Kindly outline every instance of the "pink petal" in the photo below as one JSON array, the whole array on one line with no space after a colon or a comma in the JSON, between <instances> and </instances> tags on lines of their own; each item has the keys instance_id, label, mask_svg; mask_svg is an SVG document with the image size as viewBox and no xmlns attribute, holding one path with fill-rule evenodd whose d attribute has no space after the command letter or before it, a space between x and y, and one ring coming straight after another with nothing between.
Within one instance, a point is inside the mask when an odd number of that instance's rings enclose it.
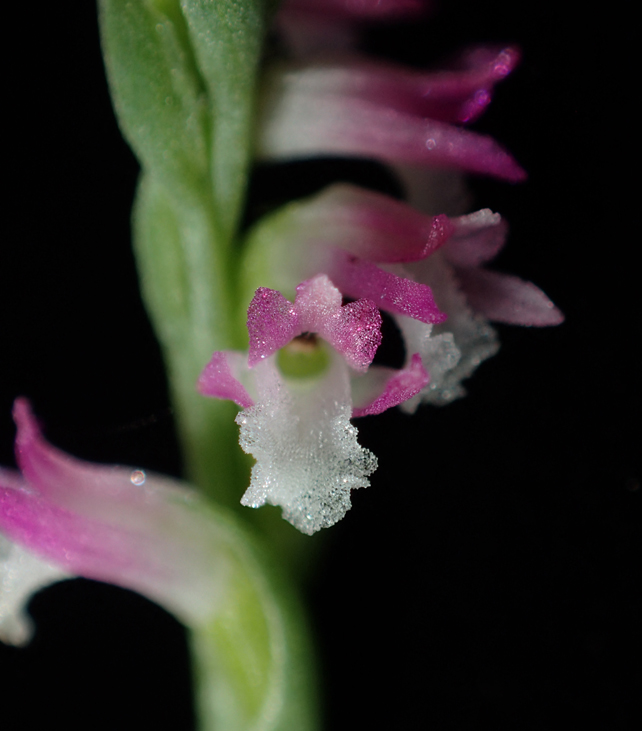
<instances>
[{"instance_id":1,"label":"pink petal","mask_svg":"<svg viewBox=\"0 0 642 731\"><path fill-rule=\"evenodd\" d=\"M203 395L232 401L244 408L252 406L254 402L241 382L233 372L238 374L243 365L247 366L247 360L243 354L231 351L223 352L218 351L213 354L211 359L202 372L197 383L197 389Z\"/></svg>"},{"instance_id":2,"label":"pink petal","mask_svg":"<svg viewBox=\"0 0 642 731\"><path fill-rule=\"evenodd\" d=\"M459 267L475 267L494 258L504 245L508 231L508 224L501 218L500 214L494 213L488 209L483 209L474 213L453 219L455 231L444 249L444 254L450 263Z\"/></svg>"},{"instance_id":3,"label":"pink petal","mask_svg":"<svg viewBox=\"0 0 642 731\"><path fill-rule=\"evenodd\" d=\"M414 354L411 359L409 365L400 370L386 369L381 368L376 370L387 372L388 377L383 386L383 390L366 403L362 405L355 405L352 412L353 417L379 414L388 409L403 403L417 394L428 385L430 379L428 373L423 366L420 354ZM373 367L364 378L368 378L369 374L379 375Z\"/></svg>"},{"instance_id":4,"label":"pink petal","mask_svg":"<svg viewBox=\"0 0 642 731\"><path fill-rule=\"evenodd\" d=\"M492 49L484 47L467 52L462 61L463 69L454 71L423 72L385 62L377 62L354 55L344 55L338 60L318 61L312 66L287 76L287 82L292 91L302 83L302 91L310 95L324 95L348 97L374 103L382 107L415 116L444 122L467 123L479 117L491 100L493 84L505 77L516 66L520 54L516 48Z\"/></svg>"},{"instance_id":5,"label":"pink petal","mask_svg":"<svg viewBox=\"0 0 642 731\"><path fill-rule=\"evenodd\" d=\"M139 478L145 482L144 472L113 465L98 465L74 459L63 452L54 448L44 440L27 400L20 398L15 401L13 415L18 428L15 444L17 462L27 483L44 498L64 507L70 507L90 518L104 517L106 511L117 521L127 522L127 512L151 510L153 505L160 506L163 501L159 498L151 499L147 489L138 489L134 486Z\"/></svg>"},{"instance_id":6,"label":"pink petal","mask_svg":"<svg viewBox=\"0 0 642 731\"><path fill-rule=\"evenodd\" d=\"M224 533L210 514L199 505L197 496L175 481L129 468L95 465L77 460L50 446L42 437L26 400L18 399L14 407L14 417L17 423L16 454L25 479L24 485L8 479L0 483L0 529L12 540L35 554L75 574L109 582L136 590L157 601L186 621L199 621L210 615L214 601L221 589L220 558Z\"/></svg>"},{"instance_id":7,"label":"pink petal","mask_svg":"<svg viewBox=\"0 0 642 731\"><path fill-rule=\"evenodd\" d=\"M373 301L379 308L393 313L400 314L428 323L437 323L445 321L447 316L439 310L434 300L430 287L396 275L381 269L370 262L365 261L336 249L330 267L330 278L348 298L366 298Z\"/></svg>"},{"instance_id":8,"label":"pink petal","mask_svg":"<svg viewBox=\"0 0 642 731\"><path fill-rule=\"evenodd\" d=\"M310 244L331 245L349 252L363 259L380 263L389 263L415 261L427 257L443 245L455 231L455 227L445 215L427 216L418 212L406 204L385 195L347 184L337 184L329 187L317 196L293 209L288 226L288 235L299 241L306 241Z\"/></svg>"},{"instance_id":9,"label":"pink petal","mask_svg":"<svg viewBox=\"0 0 642 731\"><path fill-rule=\"evenodd\" d=\"M22 489L26 487L26 482L22 476L18 471L0 467L0 486L17 490Z\"/></svg>"},{"instance_id":10,"label":"pink petal","mask_svg":"<svg viewBox=\"0 0 642 731\"><path fill-rule=\"evenodd\" d=\"M3 533L13 541L40 556L51 560L72 574L123 584L122 580L127 573L135 573L137 581L150 572L157 573L160 567L155 564L153 551L141 537L129 534L124 530L75 514L68 510L56 506L40 497L28 488L20 490L0 487L0 525Z\"/></svg>"},{"instance_id":11,"label":"pink petal","mask_svg":"<svg viewBox=\"0 0 642 731\"><path fill-rule=\"evenodd\" d=\"M393 163L407 163L440 167L453 167L514 182L525 179L525 173L508 152L490 138L437 121L421 117L387 106L385 99L356 97L348 93L320 93L306 89L306 72L282 76L283 87L273 93L266 117L259 127L258 152L266 159L288 159L333 154L371 157Z\"/></svg>"},{"instance_id":12,"label":"pink petal","mask_svg":"<svg viewBox=\"0 0 642 731\"><path fill-rule=\"evenodd\" d=\"M499 49L491 47L478 47L467 51L460 61L460 70L437 72L426 76L424 83L425 106L423 111L426 116L443 121L462 123L470 123L479 117L491 101L493 86L512 72L519 62L521 53L514 47L507 47Z\"/></svg>"},{"instance_id":13,"label":"pink petal","mask_svg":"<svg viewBox=\"0 0 642 731\"><path fill-rule=\"evenodd\" d=\"M332 345L345 359L349 366L357 370L365 370L371 362L381 341L381 315L373 302L364 299L341 306L342 297L340 292L325 275L320 275L298 285L295 304L299 318L298 328L300 332L315 332Z\"/></svg>"},{"instance_id":14,"label":"pink petal","mask_svg":"<svg viewBox=\"0 0 642 731\"><path fill-rule=\"evenodd\" d=\"M248 365L252 367L284 346L294 337L302 332L297 331L298 319L294 306L278 291L262 287L257 289L248 309L247 324L249 336L249 352Z\"/></svg>"},{"instance_id":15,"label":"pink petal","mask_svg":"<svg viewBox=\"0 0 642 731\"><path fill-rule=\"evenodd\" d=\"M250 353L248 363L252 367L275 352L296 337L306 332L316 333L341 353L350 367L362 371L370 364L381 341L381 317L377 308L372 302L362 301L343 306L341 293L325 275L318 275L298 285L295 303L291 303L277 291L264 288L258 288L248 310L248 329L250 333Z\"/></svg>"},{"instance_id":16,"label":"pink petal","mask_svg":"<svg viewBox=\"0 0 642 731\"><path fill-rule=\"evenodd\" d=\"M530 326L553 326L563 322L564 316L548 297L537 287L514 276L502 274L482 269L458 269L456 275L471 307L475 310L491 320L503 323Z\"/></svg>"}]
</instances>

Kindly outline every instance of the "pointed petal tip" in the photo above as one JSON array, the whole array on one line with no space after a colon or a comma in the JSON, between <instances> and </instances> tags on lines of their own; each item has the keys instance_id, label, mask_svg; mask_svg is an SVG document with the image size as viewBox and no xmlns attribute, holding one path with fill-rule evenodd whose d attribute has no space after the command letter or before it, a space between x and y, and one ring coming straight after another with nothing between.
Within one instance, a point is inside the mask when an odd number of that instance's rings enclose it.
<instances>
[{"instance_id":1,"label":"pointed petal tip","mask_svg":"<svg viewBox=\"0 0 642 731\"><path fill-rule=\"evenodd\" d=\"M29 399L21 396L16 398L13 405L12 414L14 421L19 429L25 429L31 426L37 428L36 418L35 417Z\"/></svg>"},{"instance_id":2,"label":"pointed petal tip","mask_svg":"<svg viewBox=\"0 0 642 731\"><path fill-rule=\"evenodd\" d=\"M199 376L196 387L198 392L205 396L232 401L243 408L250 408L254 403L243 384L238 377L244 365L245 358L243 354L230 351L216 351Z\"/></svg>"},{"instance_id":3,"label":"pointed petal tip","mask_svg":"<svg viewBox=\"0 0 642 731\"><path fill-rule=\"evenodd\" d=\"M479 268L480 269L457 269L457 277L471 307L492 321L531 327L544 327L560 325L565 319L561 312L541 289L534 284L514 276Z\"/></svg>"},{"instance_id":4,"label":"pointed petal tip","mask_svg":"<svg viewBox=\"0 0 642 731\"><path fill-rule=\"evenodd\" d=\"M422 391L430 383L430 375L423 365L420 354L415 353L406 367L396 371L391 371L390 376L383 384L383 389L375 396L370 398L367 402L353 408L352 417L354 418L372 415L377 415L412 398ZM376 378L377 374L375 370L373 374Z\"/></svg>"}]
</instances>

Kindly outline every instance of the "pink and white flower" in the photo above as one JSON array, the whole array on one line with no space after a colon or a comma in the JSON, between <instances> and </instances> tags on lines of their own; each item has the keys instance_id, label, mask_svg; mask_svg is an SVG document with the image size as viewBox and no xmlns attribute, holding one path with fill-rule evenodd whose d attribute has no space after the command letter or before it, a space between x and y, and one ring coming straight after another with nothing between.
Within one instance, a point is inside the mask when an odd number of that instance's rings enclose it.
<instances>
[{"instance_id":1,"label":"pink and white flower","mask_svg":"<svg viewBox=\"0 0 642 731\"><path fill-rule=\"evenodd\" d=\"M483 111L491 100L493 86L511 72L519 60L517 49L480 47L467 52L460 60L456 70L426 73L387 63L368 60L352 54L334 59L319 59L313 63L274 70L266 85L263 117L258 128L258 153L266 160L292 159L326 155L346 155L373 158L392 164L452 168L515 182L525 179L526 174L510 154L491 138L455 126L474 121Z\"/></svg>"},{"instance_id":2,"label":"pink and white flower","mask_svg":"<svg viewBox=\"0 0 642 731\"><path fill-rule=\"evenodd\" d=\"M21 472L0 469L0 638L19 644L30 638L30 623L23 610L28 599L36 590L67 577L78 576L100 580L135 590L156 601L192 627L202 626L215 612L223 595L229 570L229 527L212 513L198 496L183 484L168 478L125 467L96 465L78 460L54 448L45 441L26 400L18 398L14 407L14 417L17 423L16 454Z\"/></svg>"},{"instance_id":3,"label":"pink and white flower","mask_svg":"<svg viewBox=\"0 0 642 731\"><path fill-rule=\"evenodd\" d=\"M258 224L250 236L249 256L260 256L264 263L263 274L273 287L289 292L295 280L324 272L346 296L368 296L379 308L392 314L402 333L407 353L406 369L418 353L431 382L402 406L412 411L421 400L444 403L464 393L460 382L498 348L496 336L488 320L527 326L557 325L564 317L540 289L515 277L483 268L504 246L508 229L501 216L486 209L462 217L428 216L384 195L340 183L306 201L293 203Z\"/></svg>"},{"instance_id":4,"label":"pink and white flower","mask_svg":"<svg viewBox=\"0 0 642 731\"><path fill-rule=\"evenodd\" d=\"M294 303L288 301L278 290L258 288L248 310L249 354L216 351L199 379L199 391L205 395L233 400L244 409L238 416L241 447L256 458L250 486L240 502L255 508L267 503L283 507L283 517L307 535L338 522L350 507L350 490L369 485L368 477L376 468L376 457L357 443L357 429L349 422L352 416L376 414L419 393L429 380L418 356L402 371L369 367L381 340L381 318L376 304L365 298L343 305L341 293L324 274L298 284Z\"/></svg>"}]
</instances>

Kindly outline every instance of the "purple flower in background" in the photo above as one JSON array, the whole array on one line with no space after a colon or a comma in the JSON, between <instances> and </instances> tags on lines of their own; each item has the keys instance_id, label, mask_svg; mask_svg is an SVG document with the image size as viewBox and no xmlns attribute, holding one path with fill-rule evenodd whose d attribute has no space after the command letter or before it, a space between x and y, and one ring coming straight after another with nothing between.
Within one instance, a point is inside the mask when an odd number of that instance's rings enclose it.
<instances>
[{"instance_id":1,"label":"purple flower in background","mask_svg":"<svg viewBox=\"0 0 642 731\"><path fill-rule=\"evenodd\" d=\"M425 15L431 4L430 0L286 0L281 4L277 17L277 26L290 49L295 55L304 56L319 50L349 48L355 45L357 32L357 24L365 22L374 22L390 20L397 20Z\"/></svg>"}]
</instances>

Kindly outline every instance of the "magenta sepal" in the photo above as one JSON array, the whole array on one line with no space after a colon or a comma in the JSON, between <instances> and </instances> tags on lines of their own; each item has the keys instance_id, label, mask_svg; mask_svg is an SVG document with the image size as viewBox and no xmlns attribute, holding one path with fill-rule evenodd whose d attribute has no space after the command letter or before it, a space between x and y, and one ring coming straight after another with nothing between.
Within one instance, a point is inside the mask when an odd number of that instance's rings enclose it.
<instances>
[{"instance_id":1,"label":"magenta sepal","mask_svg":"<svg viewBox=\"0 0 642 731\"><path fill-rule=\"evenodd\" d=\"M435 302L430 287L396 275L381 269L374 264L360 259L340 250L334 250L329 268L330 277L345 296L366 298L373 301L381 309L397 314L401 314L426 323L443 323L447 318L446 314L440 311Z\"/></svg>"},{"instance_id":2,"label":"magenta sepal","mask_svg":"<svg viewBox=\"0 0 642 731\"><path fill-rule=\"evenodd\" d=\"M5 536L37 557L71 574L108 582L135 590L160 603L187 623L199 621L210 614L219 594L222 566L217 548L221 540L220 528L203 508L196 495L177 481L125 467L96 465L75 459L49 445L43 438L27 401L16 399L13 416L17 424L16 455L22 474L22 479L5 471L0 472L0 529Z\"/></svg>"},{"instance_id":3,"label":"magenta sepal","mask_svg":"<svg viewBox=\"0 0 642 731\"><path fill-rule=\"evenodd\" d=\"M347 92L309 89L306 74L314 74L315 68L285 76L283 87L273 93L268 113L259 130L259 152L266 159L290 159L331 154L371 157L395 164L401 163L460 169L515 182L525 180L526 173L508 152L491 138L443 122L413 114L387 105L387 100L374 95L367 98Z\"/></svg>"},{"instance_id":4,"label":"magenta sepal","mask_svg":"<svg viewBox=\"0 0 642 731\"><path fill-rule=\"evenodd\" d=\"M531 282L527 282L515 276L494 272L479 268L473 269L458 269L456 271L457 278L470 306L489 320L508 324L539 327L560 325L564 320L564 316L544 292Z\"/></svg>"},{"instance_id":5,"label":"magenta sepal","mask_svg":"<svg viewBox=\"0 0 642 731\"><path fill-rule=\"evenodd\" d=\"M364 371L371 362L381 341L381 316L375 304L363 299L342 306L341 294L325 275L319 275L297 285L295 302L291 303L277 291L262 287L257 290L248 309L249 354L248 363L250 369L284 346L294 338L306 332L317 334L335 348L344 358L349 366L358 371Z\"/></svg>"},{"instance_id":6,"label":"magenta sepal","mask_svg":"<svg viewBox=\"0 0 642 731\"><path fill-rule=\"evenodd\" d=\"M360 377L364 380L372 378L373 384L362 384L360 390L367 399L365 403L355 404L353 408L352 417L359 417L379 414L408 400L423 390L428 384L430 379L419 354L414 354L406 367L398 370L373 366L365 376Z\"/></svg>"},{"instance_id":7,"label":"magenta sepal","mask_svg":"<svg viewBox=\"0 0 642 731\"><path fill-rule=\"evenodd\" d=\"M231 400L243 408L249 408L254 402L240 379L241 374L247 369L247 357L242 353L231 351L222 352L217 350L213 355L199 377L197 384L198 391L203 395L226 400Z\"/></svg>"},{"instance_id":8,"label":"magenta sepal","mask_svg":"<svg viewBox=\"0 0 642 731\"><path fill-rule=\"evenodd\" d=\"M521 56L517 48L478 47L468 50L459 60L457 70L419 71L385 62L378 62L352 54L342 55L336 60L320 60L306 73L307 93L349 96L376 103L381 106L418 117L459 124L470 123L479 117L491 101L493 86L513 71Z\"/></svg>"},{"instance_id":9,"label":"magenta sepal","mask_svg":"<svg viewBox=\"0 0 642 731\"><path fill-rule=\"evenodd\" d=\"M301 205L293 216L289 235L293 240L307 242L311 245L334 246L366 260L380 264L416 261L425 258L437 250L456 233L458 227L445 215L428 216L417 211L408 205L383 194L344 183L338 183L328 187L313 199Z\"/></svg>"},{"instance_id":10,"label":"magenta sepal","mask_svg":"<svg viewBox=\"0 0 642 731\"><path fill-rule=\"evenodd\" d=\"M163 566L154 560L154 555L144 538L115 527L79 515L50 503L26 486L19 490L0 486L0 523L3 533L14 542L41 556L54 562L69 573L125 585L140 582L150 572L157 575L163 573Z\"/></svg>"}]
</instances>

